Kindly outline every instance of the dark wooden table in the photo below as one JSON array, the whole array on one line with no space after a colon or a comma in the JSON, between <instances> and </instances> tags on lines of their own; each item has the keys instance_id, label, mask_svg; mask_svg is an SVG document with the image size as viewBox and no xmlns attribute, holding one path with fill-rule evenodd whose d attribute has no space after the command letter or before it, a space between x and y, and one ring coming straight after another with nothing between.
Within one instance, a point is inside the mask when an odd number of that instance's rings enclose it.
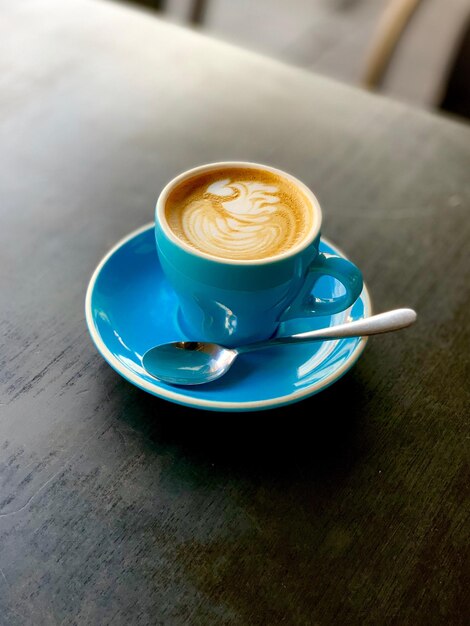
<instances>
[{"instance_id":1,"label":"dark wooden table","mask_svg":"<svg viewBox=\"0 0 470 626\"><path fill-rule=\"evenodd\" d=\"M160 22L122 6L99 2L24 1L1 5L0 178L1 373L0 436L0 622L1 626L170 624L464 625L470 579L464 565L468 536L468 437L470 131L462 125L345 87ZM95 265L114 242L152 218L154 202L163 184L180 170L217 159L246 159L273 164L296 174L316 191L325 209L324 232L362 268L377 311L408 304L419 311L419 324L402 334L372 339L355 368L334 387L298 405L261 414L216 414L183 408L145 394L118 377L96 352L86 330L83 313L85 288Z\"/></svg>"}]
</instances>

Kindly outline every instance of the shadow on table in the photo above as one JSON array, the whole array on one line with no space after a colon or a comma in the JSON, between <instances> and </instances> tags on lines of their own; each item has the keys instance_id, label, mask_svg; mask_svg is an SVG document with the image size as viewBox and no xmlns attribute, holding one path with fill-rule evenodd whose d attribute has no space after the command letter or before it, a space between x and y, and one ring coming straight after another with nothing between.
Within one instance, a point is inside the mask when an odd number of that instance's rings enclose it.
<instances>
[{"instance_id":1,"label":"shadow on table","mask_svg":"<svg viewBox=\"0 0 470 626\"><path fill-rule=\"evenodd\" d=\"M200 472L206 468L213 474L237 476L241 478L271 478L291 480L293 476L318 477L347 475L365 445L362 429L361 410L365 391L353 372L328 389L300 403L268 411L240 413L213 412L190 409L158 399L124 382L117 385L117 392L122 394L119 420L142 435L146 444L154 448L157 453L170 454L194 465Z\"/></svg>"},{"instance_id":2,"label":"shadow on table","mask_svg":"<svg viewBox=\"0 0 470 626\"><path fill-rule=\"evenodd\" d=\"M254 614L262 624L288 623L293 613L302 616L299 622L307 623L313 607L322 601L322 581L344 554L353 549L358 521L371 514L369 502L352 493L348 485L361 470L362 458L367 454L367 418L361 412L368 389L361 381L361 373L356 369L327 390L298 404L270 411L247 413L217 413L185 408L156 398L122 381L118 381L113 396L120 407L116 425L135 442L136 465L145 469L135 475L147 485L146 477L154 475L159 496L155 510L149 503L153 527L158 529L158 540L165 536L165 549L173 571L182 571L186 579L205 596L198 615L198 623L218 623L222 609L237 618L233 623L253 623ZM166 523L160 527L162 514Z\"/></svg>"}]
</instances>

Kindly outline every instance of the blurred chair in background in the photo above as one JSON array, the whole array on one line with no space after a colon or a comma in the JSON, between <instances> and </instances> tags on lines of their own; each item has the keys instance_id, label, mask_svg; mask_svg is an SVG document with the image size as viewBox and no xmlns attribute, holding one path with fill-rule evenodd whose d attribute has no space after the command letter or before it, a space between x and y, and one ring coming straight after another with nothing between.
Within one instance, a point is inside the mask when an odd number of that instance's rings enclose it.
<instances>
[{"instance_id":1,"label":"blurred chair in background","mask_svg":"<svg viewBox=\"0 0 470 626\"><path fill-rule=\"evenodd\" d=\"M340 80L380 91L390 96L427 108L441 107L470 119L470 34L468 30L468 19L470 15L470 0L127 0L134 3L163 12L166 18L195 26L209 33L274 56L285 61Z\"/></svg>"},{"instance_id":2,"label":"blurred chair in background","mask_svg":"<svg viewBox=\"0 0 470 626\"><path fill-rule=\"evenodd\" d=\"M468 105L470 85L470 53L467 42L469 34L470 0L390 0L380 19L366 60L362 83L370 89L378 89L395 97L423 106L442 106L456 113L470 117L470 109ZM447 93L452 88L452 94Z\"/></svg>"},{"instance_id":3,"label":"blurred chair in background","mask_svg":"<svg viewBox=\"0 0 470 626\"><path fill-rule=\"evenodd\" d=\"M371 48L367 59L363 81L366 87L371 88L376 88L380 85L387 67L403 33L411 19L413 14L421 0L391 0L384 12L380 20L374 37L372 41Z\"/></svg>"}]
</instances>

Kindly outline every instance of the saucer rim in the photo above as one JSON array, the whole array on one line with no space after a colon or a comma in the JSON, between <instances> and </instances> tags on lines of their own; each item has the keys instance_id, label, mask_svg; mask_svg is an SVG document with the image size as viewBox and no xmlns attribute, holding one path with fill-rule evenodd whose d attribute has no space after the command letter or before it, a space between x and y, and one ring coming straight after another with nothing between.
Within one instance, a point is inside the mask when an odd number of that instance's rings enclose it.
<instances>
[{"instance_id":1,"label":"saucer rim","mask_svg":"<svg viewBox=\"0 0 470 626\"><path fill-rule=\"evenodd\" d=\"M96 267L89 281L86 293L85 304L85 318L89 333L97 350L113 369L124 378L139 388L158 397L186 406L205 410L240 411L254 411L275 408L294 403L311 396L328 387L344 375L356 362L361 355L367 342L368 337L363 337L346 360L335 372L306 388L286 395L266 400L261 400L238 402L229 402L201 399L180 394L176 391L168 390L158 386L158 381L151 383L142 379L136 374L128 370L115 356L109 349L98 332L94 323L92 308L92 298L96 282L103 268L111 257L121 248L131 240L154 227L154 222L149 222L120 239L102 258ZM370 316L372 312L372 305L370 295L365 282L360 297L364 303L365 316ZM348 258L337 245L332 243L329 239L321 236L322 240L344 258Z\"/></svg>"}]
</instances>

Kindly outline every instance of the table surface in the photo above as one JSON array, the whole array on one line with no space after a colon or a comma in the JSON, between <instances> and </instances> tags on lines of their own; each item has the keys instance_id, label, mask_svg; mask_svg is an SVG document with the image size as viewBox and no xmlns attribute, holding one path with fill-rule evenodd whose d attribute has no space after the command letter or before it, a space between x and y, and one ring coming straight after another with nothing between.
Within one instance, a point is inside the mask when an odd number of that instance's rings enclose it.
<instances>
[{"instance_id":1,"label":"table surface","mask_svg":"<svg viewBox=\"0 0 470 626\"><path fill-rule=\"evenodd\" d=\"M469 348L470 130L465 126L340 85L164 23L146 14L103 2L24 1L3 4L1 28L0 168L1 384L0 414L0 625L137 624L464 624L470 585L464 559L468 536L468 362ZM94 349L84 323L84 294L93 268L114 242L152 218L154 201L166 180L192 165L223 159L245 159L276 165L297 175L316 191L324 208L324 232L362 268L377 311L406 305L419 311L419 323L402 334L371 339L360 361L346 377L326 391L298 405L263 413L243 414L207 413L173 405L136 389L111 370Z\"/></svg>"}]
</instances>

